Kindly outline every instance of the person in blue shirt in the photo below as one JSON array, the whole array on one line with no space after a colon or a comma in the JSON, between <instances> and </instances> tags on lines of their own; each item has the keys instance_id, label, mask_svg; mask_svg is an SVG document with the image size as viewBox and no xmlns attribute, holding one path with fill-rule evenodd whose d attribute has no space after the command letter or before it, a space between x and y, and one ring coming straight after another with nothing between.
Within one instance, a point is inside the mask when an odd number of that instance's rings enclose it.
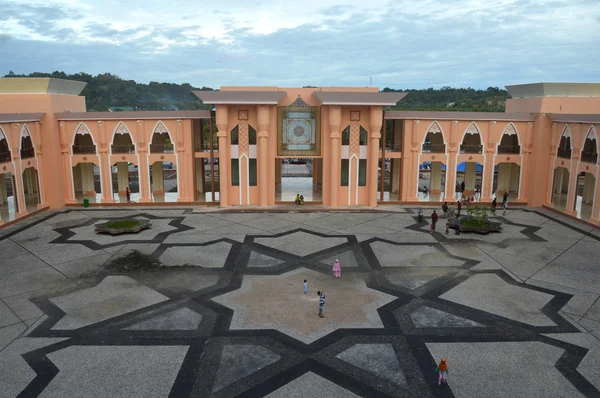
<instances>
[{"instance_id":1,"label":"person in blue shirt","mask_svg":"<svg viewBox=\"0 0 600 398\"><path fill-rule=\"evenodd\" d=\"M303 284L304 294L307 294L308 292L308 284L306 279L305 279Z\"/></svg>"},{"instance_id":2,"label":"person in blue shirt","mask_svg":"<svg viewBox=\"0 0 600 398\"><path fill-rule=\"evenodd\" d=\"M319 297L319 311L318 316L322 318L324 317L323 310L324 310L325 300L325 296L324 292L320 291L317 292L317 293Z\"/></svg>"}]
</instances>

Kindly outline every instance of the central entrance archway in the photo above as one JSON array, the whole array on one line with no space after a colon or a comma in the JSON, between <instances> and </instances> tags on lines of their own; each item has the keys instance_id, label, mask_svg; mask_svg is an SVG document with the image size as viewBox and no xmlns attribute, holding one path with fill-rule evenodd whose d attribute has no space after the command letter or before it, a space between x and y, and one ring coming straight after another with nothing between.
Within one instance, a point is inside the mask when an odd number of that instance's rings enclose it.
<instances>
[{"instance_id":1,"label":"central entrance archway","mask_svg":"<svg viewBox=\"0 0 600 398\"><path fill-rule=\"evenodd\" d=\"M276 158L275 161L275 202L287 202L294 203L297 194L304 196L304 201L318 204L322 203L322 158Z\"/></svg>"}]
</instances>

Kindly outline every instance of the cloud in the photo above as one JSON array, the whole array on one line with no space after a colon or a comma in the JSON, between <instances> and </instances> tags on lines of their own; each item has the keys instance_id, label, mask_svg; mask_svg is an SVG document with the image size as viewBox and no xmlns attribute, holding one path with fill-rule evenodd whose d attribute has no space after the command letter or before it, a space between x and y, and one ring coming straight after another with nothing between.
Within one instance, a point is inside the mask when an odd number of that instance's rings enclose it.
<instances>
[{"instance_id":1,"label":"cloud","mask_svg":"<svg viewBox=\"0 0 600 398\"><path fill-rule=\"evenodd\" d=\"M405 0L392 2L373 0L366 5L363 1L349 0L325 7L317 0L307 0L301 4L266 1L252 4L242 0L223 0L219 9L196 7L179 0L169 2L131 0L125 8L116 9L112 2L61 3L56 2L43 7L15 3L11 6L0 6L0 12L6 11L5 35L0 37L0 73L63 70L67 72L112 73L142 82L155 81L188 82L196 86L243 85L277 85L281 86L328 85L366 86L371 78L378 87L413 88L452 86L484 87L535 81L598 81L596 61L589 55L598 52L600 4L589 0L572 0L568 3L549 0L427 0L420 2Z\"/></svg>"}]
</instances>

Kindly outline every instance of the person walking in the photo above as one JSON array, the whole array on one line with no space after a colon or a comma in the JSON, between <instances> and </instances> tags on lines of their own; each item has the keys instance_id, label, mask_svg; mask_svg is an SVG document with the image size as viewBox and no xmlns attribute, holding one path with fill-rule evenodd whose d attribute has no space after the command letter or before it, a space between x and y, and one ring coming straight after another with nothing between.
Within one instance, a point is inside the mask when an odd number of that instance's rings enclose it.
<instances>
[{"instance_id":1,"label":"person walking","mask_svg":"<svg viewBox=\"0 0 600 398\"><path fill-rule=\"evenodd\" d=\"M325 296L324 292L320 291L317 292L317 293L319 297L319 311L318 316L322 318L324 317L324 313L323 315L324 310L325 300Z\"/></svg>"},{"instance_id":2,"label":"person walking","mask_svg":"<svg viewBox=\"0 0 600 398\"><path fill-rule=\"evenodd\" d=\"M474 198L475 196L475 200L480 200L481 198L480 186L478 185L476 185L475 189L475 193Z\"/></svg>"},{"instance_id":3,"label":"person walking","mask_svg":"<svg viewBox=\"0 0 600 398\"><path fill-rule=\"evenodd\" d=\"M494 199L492 201L492 213L494 216L496 211L497 205L497 200L495 196Z\"/></svg>"},{"instance_id":4,"label":"person walking","mask_svg":"<svg viewBox=\"0 0 600 398\"><path fill-rule=\"evenodd\" d=\"M503 206L504 208L504 203L506 203L508 199L509 194L507 194L509 193L505 191L504 195L503 196Z\"/></svg>"},{"instance_id":5,"label":"person walking","mask_svg":"<svg viewBox=\"0 0 600 398\"><path fill-rule=\"evenodd\" d=\"M460 235L460 218L461 217L457 216L456 220L455 235Z\"/></svg>"},{"instance_id":6,"label":"person walking","mask_svg":"<svg viewBox=\"0 0 600 398\"><path fill-rule=\"evenodd\" d=\"M418 222L423 222L423 209L420 207L418 211Z\"/></svg>"},{"instance_id":7,"label":"person walking","mask_svg":"<svg viewBox=\"0 0 600 398\"><path fill-rule=\"evenodd\" d=\"M461 183L461 194L465 195L464 194L465 188L465 184L464 179Z\"/></svg>"},{"instance_id":8,"label":"person walking","mask_svg":"<svg viewBox=\"0 0 600 398\"><path fill-rule=\"evenodd\" d=\"M442 358L440 363L438 365L435 370L439 374L438 379L438 386L441 386L442 384L447 385L448 367L446 359L447 358Z\"/></svg>"},{"instance_id":9,"label":"person walking","mask_svg":"<svg viewBox=\"0 0 600 398\"><path fill-rule=\"evenodd\" d=\"M457 201L457 217L460 217L460 213L461 213L462 206L460 201Z\"/></svg>"},{"instance_id":10,"label":"person walking","mask_svg":"<svg viewBox=\"0 0 600 398\"><path fill-rule=\"evenodd\" d=\"M436 210L433 210L433 212L431 216L432 222L431 232L435 232L436 225L438 221L439 218L437 213Z\"/></svg>"},{"instance_id":11,"label":"person walking","mask_svg":"<svg viewBox=\"0 0 600 398\"><path fill-rule=\"evenodd\" d=\"M340 278L341 276L341 267L338 259L336 259L334 263L333 268L334 278Z\"/></svg>"},{"instance_id":12,"label":"person walking","mask_svg":"<svg viewBox=\"0 0 600 398\"><path fill-rule=\"evenodd\" d=\"M507 211L508 207L508 202L506 201L504 202L503 203L503 211L502 215L505 215Z\"/></svg>"},{"instance_id":13,"label":"person walking","mask_svg":"<svg viewBox=\"0 0 600 398\"><path fill-rule=\"evenodd\" d=\"M442 204L442 209L444 213L444 216L447 220L448 216L448 212L449 208L447 202L444 202L443 206Z\"/></svg>"},{"instance_id":14,"label":"person walking","mask_svg":"<svg viewBox=\"0 0 600 398\"><path fill-rule=\"evenodd\" d=\"M308 292L308 284L306 278L303 283L303 290L304 294L307 294Z\"/></svg>"},{"instance_id":15,"label":"person walking","mask_svg":"<svg viewBox=\"0 0 600 398\"><path fill-rule=\"evenodd\" d=\"M131 193L129 189L129 187L126 187L125 191L126 197L127 202L130 203L131 201Z\"/></svg>"}]
</instances>

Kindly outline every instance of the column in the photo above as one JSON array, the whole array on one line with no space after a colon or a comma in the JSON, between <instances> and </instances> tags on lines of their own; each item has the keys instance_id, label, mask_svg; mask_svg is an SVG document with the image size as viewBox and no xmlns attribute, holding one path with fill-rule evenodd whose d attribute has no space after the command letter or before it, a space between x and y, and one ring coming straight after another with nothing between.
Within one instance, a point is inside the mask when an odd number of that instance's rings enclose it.
<instances>
[{"instance_id":1,"label":"column","mask_svg":"<svg viewBox=\"0 0 600 398\"><path fill-rule=\"evenodd\" d=\"M79 163L81 178L81 185L83 196L92 199L94 202L96 198L94 179L93 164L91 163Z\"/></svg>"},{"instance_id":2,"label":"column","mask_svg":"<svg viewBox=\"0 0 600 398\"><path fill-rule=\"evenodd\" d=\"M441 183L442 163L435 161L431 163L430 186L430 193L437 194L441 193ZM448 175L448 168L447 173Z\"/></svg>"},{"instance_id":3,"label":"column","mask_svg":"<svg viewBox=\"0 0 600 398\"><path fill-rule=\"evenodd\" d=\"M568 191L567 202L564 212L571 215L576 215L576 211L574 210L575 202L577 196L578 172L578 168L579 160L581 149L573 147L572 153L571 164L569 178L569 185Z\"/></svg>"},{"instance_id":4,"label":"column","mask_svg":"<svg viewBox=\"0 0 600 398\"><path fill-rule=\"evenodd\" d=\"M477 162L466 162L465 167L465 173L464 177L465 181L465 189L470 196L474 195L476 176L476 172Z\"/></svg>"},{"instance_id":5,"label":"column","mask_svg":"<svg viewBox=\"0 0 600 398\"><path fill-rule=\"evenodd\" d=\"M448 152L446 168L445 193L444 201L454 201L456 179L456 169L457 165L456 162L457 154L456 133L458 122L453 120L451 127L451 132L450 139L448 144Z\"/></svg>"},{"instance_id":6,"label":"column","mask_svg":"<svg viewBox=\"0 0 600 398\"><path fill-rule=\"evenodd\" d=\"M229 189L230 185L229 178L229 163L230 161L228 149L229 147L227 139L228 137L228 105L218 105L216 108L216 116L215 120L218 130L217 135L219 143L219 166L218 164L219 182L220 186L219 191L220 205L224 207L229 206Z\"/></svg>"},{"instance_id":7,"label":"column","mask_svg":"<svg viewBox=\"0 0 600 398\"><path fill-rule=\"evenodd\" d=\"M398 159L395 158L391 159L392 164L391 165L391 192L394 193L399 193L400 183L401 173L400 175L401 170L400 169L401 159Z\"/></svg>"},{"instance_id":8,"label":"column","mask_svg":"<svg viewBox=\"0 0 600 398\"><path fill-rule=\"evenodd\" d=\"M330 141L330 202L330 207L337 207L339 204L338 197L340 182L341 154L340 130L341 122L341 106L330 106L329 113Z\"/></svg>"},{"instance_id":9,"label":"column","mask_svg":"<svg viewBox=\"0 0 600 398\"><path fill-rule=\"evenodd\" d=\"M510 174L509 188L511 193L512 192L519 191L520 175L520 166L514 163L511 163L510 166L511 173ZM521 198L521 194L522 193L518 192L518 197Z\"/></svg>"},{"instance_id":10,"label":"column","mask_svg":"<svg viewBox=\"0 0 600 398\"><path fill-rule=\"evenodd\" d=\"M148 147L146 143L146 135L144 129L144 120L138 120L136 125L137 133L137 141L136 150L138 154L139 161L138 168L138 177L140 196L139 203L148 203L153 202L150 193L150 178L147 149Z\"/></svg>"},{"instance_id":11,"label":"column","mask_svg":"<svg viewBox=\"0 0 600 398\"><path fill-rule=\"evenodd\" d=\"M586 173L584 177L584 185L582 203L588 205L592 204L595 187L595 180L593 175L589 173Z\"/></svg>"},{"instance_id":12,"label":"column","mask_svg":"<svg viewBox=\"0 0 600 398\"><path fill-rule=\"evenodd\" d=\"M196 174L195 172L196 177L195 181L196 187L196 193L198 197L197 200L203 202L207 199L205 197L204 164L204 158L195 158L195 166Z\"/></svg>"},{"instance_id":13,"label":"column","mask_svg":"<svg viewBox=\"0 0 600 398\"><path fill-rule=\"evenodd\" d=\"M152 168L152 179L153 185L152 190L153 194L164 194L164 186L163 173L162 162L158 161L153 163Z\"/></svg>"},{"instance_id":14,"label":"column","mask_svg":"<svg viewBox=\"0 0 600 398\"><path fill-rule=\"evenodd\" d=\"M112 166L109 161L108 144L109 137L106 136L105 125L102 121L98 121L100 133L103 142L100 145L99 157L100 167L99 167L101 175L100 176L102 189L101 190L102 196L101 203L114 203L112 180Z\"/></svg>"},{"instance_id":15,"label":"column","mask_svg":"<svg viewBox=\"0 0 600 398\"><path fill-rule=\"evenodd\" d=\"M75 193L79 192L83 193L82 187L81 166L81 164L77 164L77 165L73 167L73 181Z\"/></svg>"},{"instance_id":16,"label":"column","mask_svg":"<svg viewBox=\"0 0 600 398\"><path fill-rule=\"evenodd\" d=\"M126 194L125 190L129 185L129 179L128 162L117 162L117 172L118 192L119 202L127 202L126 198Z\"/></svg>"},{"instance_id":17,"label":"column","mask_svg":"<svg viewBox=\"0 0 600 398\"><path fill-rule=\"evenodd\" d=\"M259 131L257 132L258 142L258 177L259 199L259 203L261 207L267 206L269 201L268 194L268 187L269 183L268 178L269 159L268 152L268 142L270 113L270 106L264 105L257 105L257 116Z\"/></svg>"},{"instance_id":18,"label":"column","mask_svg":"<svg viewBox=\"0 0 600 398\"><path fill-rule=\"evenodd\" d=\"M371 106L370 111L370 129L369 144L367 160L368 186L369 207L377 207L378 175L379 145L381 137L381 131L383 123L383 111L381 106ZM384 159L382 159L382 174L384 174L385 165L384 164ZM356 171L358 172L358 167Z\"/></svg>"},{"instance_id":19,"label":"column","mask_svg":"<svg viewBox=\"0 0 600 398\"><path fill-rule=\"evenodd\" d=\"M60 122L59 127L59 131L61 139L61 156L63 167L63 171L64 177L63 181L64 187L64 191L66 194L66 203L77 203L73 193L72 168L70 160L71 154L70 142L68 139L66 131L66 127L64 122Z\"/></svg>"},{"instance_id":20,"label":"column","mask_svg":"<svg viewBox=\"0 0 600 398\"><path fill-rule=\"evenodd\" d=\"M517 200L529 202L529 179L531 176L530 168L533 137L533 122L528 122L526 135L521 147L522 155L522 161L519 169L519 174L517 177L518 196ZM542 178L551 187L552 182L547 180L549 175L552 178L553 173L551 172L545 171ZM549 170L552 167L548 167ZM547 164L550 166L551 163Z\"/></svg>"},{"instance_id":21,"label":"column","mask_svg":"<svg viewBox=\"0 0 600 398\"><path fill-rule=\"evenodd\" d=\"M494 134L496 123L495 121L490 121L489 123L487 139L485 145L485 159L483 167L481 194L480 202L490 202L492 201L494 168L494 156L497 149L496 146Z\"/></svg>"}]
</instances>

